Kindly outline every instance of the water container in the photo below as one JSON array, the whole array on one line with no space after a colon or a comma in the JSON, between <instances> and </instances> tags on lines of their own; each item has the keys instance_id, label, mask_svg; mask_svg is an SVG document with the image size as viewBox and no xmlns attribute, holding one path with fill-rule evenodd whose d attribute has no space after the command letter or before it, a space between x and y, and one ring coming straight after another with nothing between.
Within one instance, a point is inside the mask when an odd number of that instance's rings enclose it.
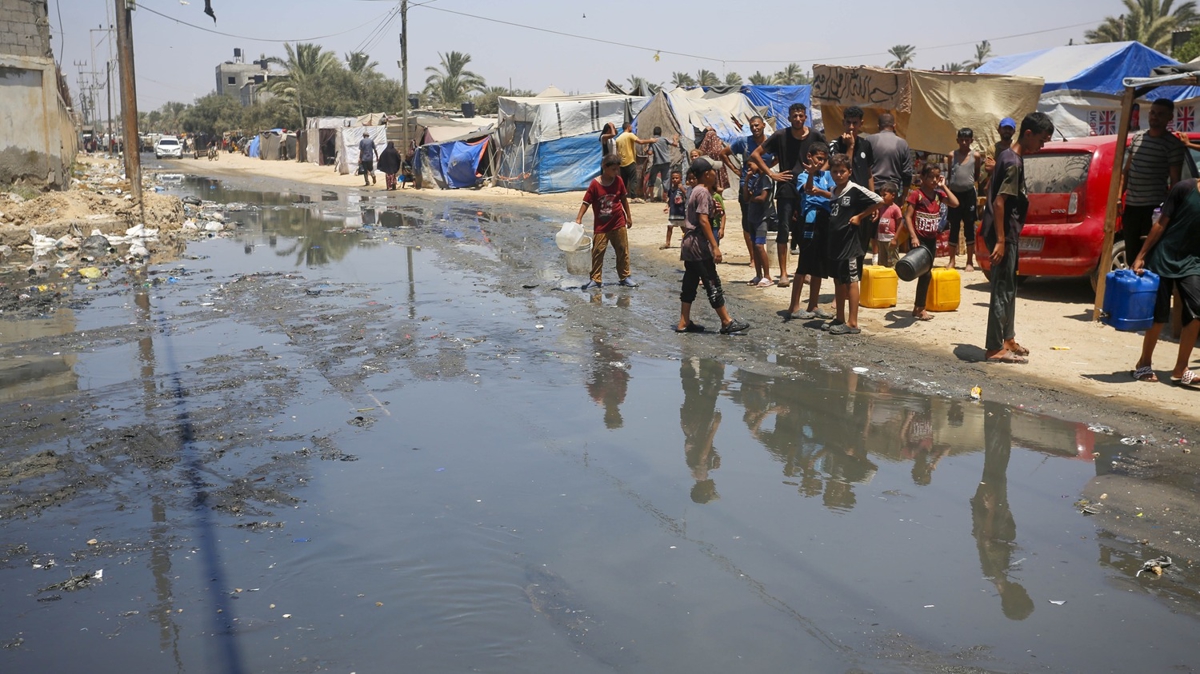
<instances>
[{"instance_id":1,"label":"water container","mask_svg":"<svg viewBox=\"0 0 1200 674\"><path fill-rule=\"evenodd\" d=\"M569 220L569 222L564 222L560 230L555 237L556 245L565 252L572 252L578 249L585 235L582 225Z\"/></svg>"},{"instance_id":2,"label":"water container","mask_svg":"<svg viewBox=\"0 0 1200 674\"><path fill-rule=\"evenodd\" d=\"M585 235L580 243L578 248L566 253L566 266L568 274L577 275L590 276L592 263L592 237Z\"/></svg>"},{"instance_id":3,"label":"water container","mask_svg":"<svg viewBox=\"0 0 1200 674\"><path fill-rule=\"evenodd\" d=\"M960 306L961 284L961 278L959 273L956 269L943 267L932 270L932 277L926 300L926 309L932 312L955 311Z\"/></svg>"},{"instance_id":4,"label":"water container","mask_svg":"<svg viewBox=\"0 0 1200 674\"><path fill-rule=\"evenodd\" d=\"M899 278L906 282L911 282L931 269L934 261L932 256L928 250L921 246L916 246L895 264L895 270Z\"/></svg>"},{"instance_id":5,"label":"water container","mask_svg":"<svg viewBox=\"0 0 1200 674\"><path fill-rule=\"evenodd\" d=\"M1154 309L1159 282L1159 277L1148 270L1142 277L1127 269L1112 271L1106 275L1106 286L1103 305L1103 310L1107 314L1104 321L1120 331L1139 331L1148 329L1152 326Z\"/></svg>"},{"instance_id":6,"label":"water container","mask_svg":"<svg viewBox=\"0 0 1200 674\"><path fill-rule=\"evenodd\" d=\"M897 306L898 277L895 270L884 266L872 265L863 269L860 287L860 306L870 308L885 308Z\"/></svg>"}]
</instances>

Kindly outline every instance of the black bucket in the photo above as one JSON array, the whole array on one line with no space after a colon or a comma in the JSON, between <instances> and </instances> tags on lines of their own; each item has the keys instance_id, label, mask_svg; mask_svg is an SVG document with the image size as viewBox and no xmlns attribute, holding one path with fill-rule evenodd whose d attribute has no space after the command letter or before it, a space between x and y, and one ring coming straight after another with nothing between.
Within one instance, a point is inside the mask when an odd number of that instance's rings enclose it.
<instances>
[{"instance_id":1,"label":"black bucket","mask_svg":"<svg viewBox=\"0 0 1200 674\"><path fill-rule=\"evenodd\" d=\"M928 249L922 246L918 246L913 249L897 262L895 266L895 272L900 279L906 282L910 282L931 270L934 260Z\"/></svg>"}]
</instances>

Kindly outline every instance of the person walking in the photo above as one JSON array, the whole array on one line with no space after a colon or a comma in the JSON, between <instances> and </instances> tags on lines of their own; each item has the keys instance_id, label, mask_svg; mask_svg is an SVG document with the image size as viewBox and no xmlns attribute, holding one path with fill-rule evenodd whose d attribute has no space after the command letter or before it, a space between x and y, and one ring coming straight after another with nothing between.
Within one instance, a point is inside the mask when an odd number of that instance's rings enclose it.
<instances>
[{"instance_id":1,"label":"person walking","mask_svg":"<svg viewBox=\"0 0 1200 674\"><path fill-rule=\"evenodd\" d=\"M397 175L400 171L402 165L401 158L394 142L389 141L386 147L380 154L378 160L378 167L385 175L385 189L389 191L396 189L397 183Z\"/></svg>"},{"instance_id":2,"label":"person walking","mask_svg":"<svg viewBox=\"0 0 1200 674\"><path fill-rule=\"evenodd\" d=\"M581 289L587 291L602 287L602 271L605 253L609 244L613 245L620 286L634 288L639 285L630 278L630 262L627 229L633 226L626 187L619 173L619 158L610 155L603 162L601 175L590 183L585 193L575 222L582 225L582 218L590 206L593 210L594 221L591 274L590 279Z\"/></svg>"},{"instance_id":3,"label":"person walking","mask_svg":"<svg viewBox=\"0 0 1200 674\"><path fill-rule=\"evenodd\" d=\"M625 122L623 126L623 132L616 137L615 143L618 156L620 160L620 175L630 195L634 197L640 196L636 190L636 176L637 146L653 144L654 139L642 139L632 132L632 122Z\"/></svg>"},{"instance_id":4,"label":"person walking","mask_svg":"<svg viewBox=\"0 0 1200 674\"><path fill-rule=\"evenodd\" d=\"M358 145L360 157L359 166L364 178L364 186L374 185L376 181L374 173L374 166L377 153L374 142L370 137L369 132L364 131L363 136Z\"/></svg>"},{"instance_id":5,"label":"person walking","mask_svg":"<svg viewBox=\"0 0 1200 674\"><path fill-rule=\"evenodd\" d=\"M723 257L710 219L715 212L715 203L712 196L717 184L717 171L707 158L696 158L689 169L689 173L697 182L689 196L683 228L684 234L681 243L681 258L685 268L680 292L681 307L676 332L704 332L704 327L691 321L691 307L696 298L698 286L703 285L710 304L717 314L722 324L720 334L734 334L744 332L750 328L749 324L731 317L725 304L725 299L716 265L722 261Z\"/></svg>"},{"instance_id":6,"label":"person walking","mask_svg":"<svg viewBox=\"0 0 1200 674\"><path fill-rule=\"evenodd\" d=\"M667 194L671 179L671 158L670 147L679 147L679 138L678 134L671 140L662 137L662 128L657 126L653 130L653 141L650 148L652 157L650 169L647 178L647 184L652 196L656 178L660 181L662 203L668 203Z\"/></svg>"},{"instance_id":7,"label":"person walking","mask_svg":"<svg viewBox=\"0 0 1200 674\"><path fill-rule=\"evenodd\" d=\"M1029 351L1015 340L1015 306L1019 240L1028 207L1028 200L1025 188L1023 157L1039 152L1055 131L1053 123L1045 113L1033 112L1023 119L1016 143L996 157L994 174L990 184L981 233L990 252L991 266L991 293L986 338L985 359L993 363L1026 363Z\"/></svg>"},{"instance_id":8,"label":"person walking","mask_svg":"<svg viewBox=\"0 0 1200 674\"><path fill-rule=\"evenodd\" d=\"M1141 276L1147 268L1158 274L1160 281L1155 303L1153 324L1145 333L1141 355L1131 375L1139 381L1159 381L1152 368L1152 357L1163 327L1170 318L1170 307L1174 289L1178 289L1182 305L1183 330L1179 340L1178 355L1170 379L1173 383L1190 388L1200 389L1200 376L1187 367L1200 329L1200 282L1200 184L1195 178L1176 183L1162 206L1160 218L1151 228L1148 236L1132 266L1134 272Z\"/></svg>"},{"instance_id":9,"label":"person walking","mask_svg":"<svg viewBox=\"0 0 1200 674\"><path fill-rule=\"evenodd\" d=\"M1167 129L1174 116L1174 104L1170 99L1160 98L1152 103L1149 114L1148 129L1136 135L1131 143L1122 176L1124 199L1124 210L1122 216L1122 231L1126 260L1136 259L1151 228L1154 212L1162 203L1171 187L1180 180L1186 149L1184 143Z\"/></svg>"}]
</instances>

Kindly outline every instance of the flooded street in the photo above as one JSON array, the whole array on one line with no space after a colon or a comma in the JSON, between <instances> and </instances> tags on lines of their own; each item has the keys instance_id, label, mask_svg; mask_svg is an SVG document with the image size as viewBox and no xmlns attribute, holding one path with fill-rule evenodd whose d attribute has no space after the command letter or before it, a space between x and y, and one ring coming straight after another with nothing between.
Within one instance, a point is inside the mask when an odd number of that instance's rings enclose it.
<instances>
[{"instance_id":1,"label":"flooded street","mask_svg":"<svg viewBox=\"0 0 1200 674\"><path fill-rule=\"evenodd\" d=\"M1200 613L1200 577L1189 554L1159 575L1137 572L1162 549L1103 529L1079 502L1090 482L1123 468L1131 448L1105 429L986 401L946 397L867 361L860 372L838 365L821 335L719 337L706 307L695 312L709 334L675 335L679 277L665 270L638 288L583 294L552 239L560 216L428 201L406 193L310 191L187 177L168 191L235 205L236 235L190 244L184 259L147 268L120 267L89 289L80 282L55 313L0 321L0 672L449 672L1193 672ZM1155 537L1178 537L1164 519Z\"/></svg>"}]
</instances>

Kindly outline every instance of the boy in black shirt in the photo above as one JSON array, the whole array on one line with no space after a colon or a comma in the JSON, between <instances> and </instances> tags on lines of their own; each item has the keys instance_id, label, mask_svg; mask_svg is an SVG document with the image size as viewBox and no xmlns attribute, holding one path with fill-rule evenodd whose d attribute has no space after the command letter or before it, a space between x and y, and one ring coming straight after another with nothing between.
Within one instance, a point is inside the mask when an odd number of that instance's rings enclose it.
<instances>
[{"instance_id":1,"label":"boy in black shirt","mask_svg":"<svg viewBox=\"0 0 1200 674\"><path fill-rule=\"evenodd\" d=\"M830 143L830 155L841 153L847 155L851 161L850 169L851 173L850 180L874 193L875 189L873 174L874 160L873 147L868 139L859 136L863 126L864 111L858 106L849 106L843 114L844 133ZM870 246L870 242L877 234L877 222L864 222L859 233L865 251Z\"/></svg>"},{"instance_id":2,"label":"boy in black shirt","mask_svg":"<svg viewBox=\"0 0 1200 674\"><path fill-rule=\"evenodd\" d=\"M859 288L861 259L864 254L860 229L882 205L882 197L851 180L851 160L846 154L834 154L829 161L829 169L834 182L827 241L828 270L835 283L836 318L829 326L830 334L859 334L858 320ZM849 317L845 308L849 302Z\"/></svg>"}]
</instances>

